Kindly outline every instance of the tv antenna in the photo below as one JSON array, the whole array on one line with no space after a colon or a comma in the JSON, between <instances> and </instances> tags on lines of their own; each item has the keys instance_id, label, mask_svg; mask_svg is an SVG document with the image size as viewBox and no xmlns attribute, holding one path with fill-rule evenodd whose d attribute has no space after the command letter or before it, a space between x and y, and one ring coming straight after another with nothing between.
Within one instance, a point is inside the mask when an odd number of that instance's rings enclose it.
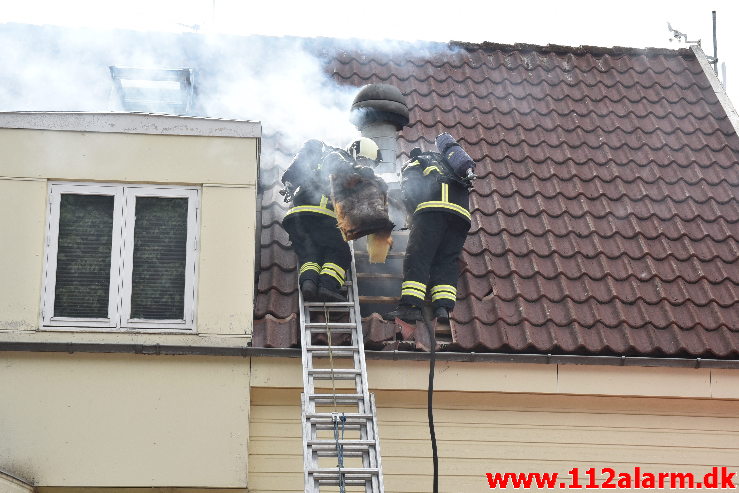
<instances>
[{"instance_id":1,"label":"tv antenna","mask_svg":"<svg viewBox=\"0 0 739 493\"><path fill-rule=\"evenodd\" d=\"M687 34L672 27L671 23L667 22L668 29L672 35L669 39L669 43L675 40L678 42L683 42L687 44L696 45L701 48L701 39L693 40L689 40ZM717 66L718 62L717 51L716 17L716 11L712 11L713 29L713 42L714 52L713 56L706 56L710 64L713 64L714 72L717 73Z\"/></svg>"},{"instance_id":2,"label":"tv antenna","mask_svg":"<svg viewBox=\"0 0 739 493\"><path fill-rule=\"evenodd\" d=\"M668 30L672 33L672 37L669 38L669 42L676 40L679 42L681 41L687 44L695 44L701 47L701 39L693 40L688 40L688 35L672 27L670 22L667 22Z\"/></svg>"}]
</instances>

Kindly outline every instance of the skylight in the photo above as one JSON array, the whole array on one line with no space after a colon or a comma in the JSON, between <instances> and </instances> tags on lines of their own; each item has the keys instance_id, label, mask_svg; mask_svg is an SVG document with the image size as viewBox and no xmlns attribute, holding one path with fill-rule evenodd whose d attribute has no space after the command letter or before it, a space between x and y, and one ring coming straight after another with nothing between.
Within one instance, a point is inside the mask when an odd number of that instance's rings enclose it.
<instances>
[{"instance_id":1,"label":"skylight","mask_svg":"<svg viewBox=\"0 0 739 493\"><path fill-rule=\"evenodd\" d=\"M160 113L180 115L189 114L192 108L193 90L193 70L189 68L173 69L148 69L110 66L110 73L121 105L125 111Z\"/></svg>"}]
</instances>

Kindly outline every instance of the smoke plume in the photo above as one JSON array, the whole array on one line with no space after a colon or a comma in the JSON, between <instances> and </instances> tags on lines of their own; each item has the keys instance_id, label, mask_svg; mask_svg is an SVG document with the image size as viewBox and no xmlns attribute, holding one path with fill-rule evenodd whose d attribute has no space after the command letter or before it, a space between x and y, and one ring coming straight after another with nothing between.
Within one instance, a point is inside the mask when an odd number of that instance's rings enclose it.
<instances>
[{"instance_id":1,"label":"smoke plume","mask_svg":"<svg viewBox=\"0 0 739 493\"><path fill-rule=\"evenodd\" d=\"M320 61L304 47L304 40L295 38L227 36L223 35L138 32L5 24L0 28L0 99L0 111L123 111L110 75L109 66L144 68L190 68L194 69L197 103L190 115L262 121L265 136L278 134L286 147L296 148L305 140L317 138L338 146L356 136L357 132L348 119L348 113L356 88L339 86L323 72Z\"/></svg>"}]
</instances>

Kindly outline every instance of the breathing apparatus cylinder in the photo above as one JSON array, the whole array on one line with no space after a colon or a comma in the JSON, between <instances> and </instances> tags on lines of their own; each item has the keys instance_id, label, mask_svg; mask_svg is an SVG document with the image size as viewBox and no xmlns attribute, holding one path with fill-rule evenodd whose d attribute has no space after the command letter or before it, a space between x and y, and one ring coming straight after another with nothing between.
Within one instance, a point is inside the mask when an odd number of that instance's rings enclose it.
<instances>
[{"instance_id":1,"label":"breathing apparatus cylinder","mask_svg":"<svg viewBox=\"0 0 739 493\"><path fill-rule=\"evenodd\" d=\"M443 133L436 137L436 145L438 150L444 157L456 175L462 178L468 178L470 169L473 173L476 165L472 159L453 137L447 133Z\"/></svg>"}]
</instances>

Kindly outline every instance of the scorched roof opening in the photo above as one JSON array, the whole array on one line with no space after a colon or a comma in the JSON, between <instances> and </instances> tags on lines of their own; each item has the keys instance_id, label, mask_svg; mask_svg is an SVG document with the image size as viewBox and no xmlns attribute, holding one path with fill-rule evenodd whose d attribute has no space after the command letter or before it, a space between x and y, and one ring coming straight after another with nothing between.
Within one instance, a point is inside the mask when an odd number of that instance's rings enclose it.
<instances>
[{"instance_id":1,"label":"scorched roof opening","mask_svg":"<svg viewBox=\"0 0 739 493\"><path fill-rule=\"evenodd\" d=\"M192 108L193 96L194 92L193 87L194 72L192 68L169 69L149 69L111 66L109 67L115 90L122 108L126 111L139 112L164 113L178 115L189 114Z\"/></svg>"}]
</instances>

